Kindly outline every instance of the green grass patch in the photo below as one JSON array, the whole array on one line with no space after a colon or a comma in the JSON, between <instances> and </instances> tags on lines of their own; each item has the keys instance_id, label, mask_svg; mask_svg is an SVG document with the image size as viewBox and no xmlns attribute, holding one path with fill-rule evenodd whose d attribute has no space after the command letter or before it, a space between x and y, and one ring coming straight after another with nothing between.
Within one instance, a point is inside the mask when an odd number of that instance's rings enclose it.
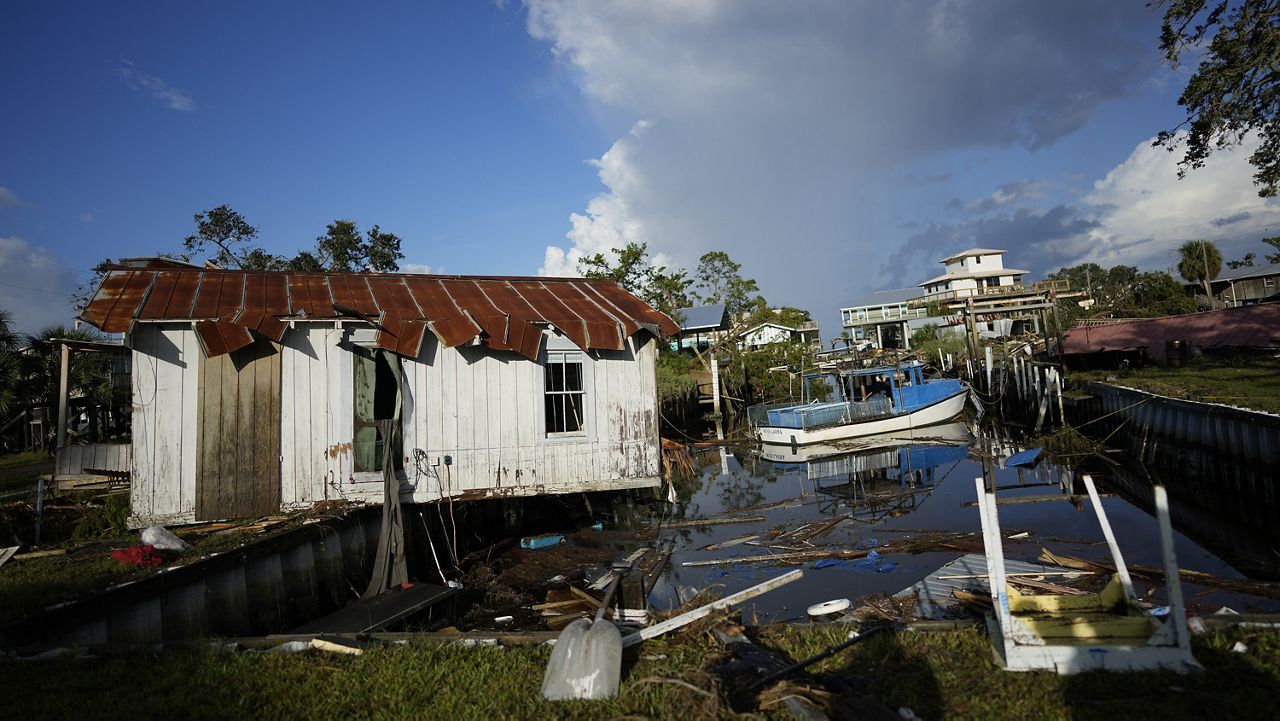
<instances>
[{"instance_id":1,"label":"green grass patch","mask_svg":"<svg viewBox=\"0 0 1280 721\"><path fill-rule=\"evenodd\" d=\"M145 570L121 564L107 556L105 550L95 550L84 556L59 556L7 563L0 570L0 624L13 621L54 603L84 595L123 581L147 575Z\"/></svg>"},{"instance_id":2,"label":"green grass patch","mask_svg":"<svg viewBox=\"0 0 1280 721\"><path fill-rule=\"evenodd\" d=\"M1272 354L1231 353L1200 356L1181 368L1150 366L1141 368L1110 370L1074 371L1069 374L1069 379L1076 382L1091 381L1111 382L1174 398L1229 404L1280 414L1280 360Z\"/></svg>"},{"instance_id":3,"label":"green grass patch","mask_svg":"<svg viewBox=\"0 0 1280 721\"><path fill-rule=\"evenodd\" d=\"M653 640L627 653L619 697L607 702L543 702L539 694L548 648L465 648L424 644L374 649L356 657L309 652L302 654L242 653L208 650L126 653L89 659L36 662L0 661L0 683L12 717L167 718L498 718L596 719L629 716L683 720L731 716L718 694L711 667L725 652L704 633ZM811 668L813 674L831 673L850 680L893 710L906 705L923 719L1034 719L1203 718L1272 719L1280 701L1280 633L1238 630L1215 632L1196 638L1196 656L1207 668L1202 672L1091 673L1065 677L1050 673L1006 673L995 666L989 640L976 629L951 632L881 634ZM842 640L847 626L805 628L773 627L759 632L760 642L800 660ZM1249 647L1244 654L1230 650L1238 640ZM691 690L672 681L682 681L712 695Z\"/></svg>"},{"instance_id":4,"label":"green grass patch","mask_svg":"<svg viewBox=\"0 0 1280 721\"><path fill-rule=\"evenodd\" d=\"M0 456L0 469L4 469L10 467L45 462L52 462L51 458L47 452L43 450L33 450L30 451L8 454Z\"/></svg>"}]
</instances>

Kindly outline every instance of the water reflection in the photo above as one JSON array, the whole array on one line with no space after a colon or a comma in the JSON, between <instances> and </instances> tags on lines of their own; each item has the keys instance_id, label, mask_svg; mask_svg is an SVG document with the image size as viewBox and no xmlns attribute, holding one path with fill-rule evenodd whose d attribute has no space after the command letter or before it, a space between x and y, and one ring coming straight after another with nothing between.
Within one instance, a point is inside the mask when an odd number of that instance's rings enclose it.
<instances>
[{"instance_id":1,"label":"water reflection","mask_svg":"<svg viewBox=\"0 0 1280 721\"><path fill-rule=\"evenodd\" d=\"M728 594L798 567L807 569L804 579L758 599L747 611L761 621L795 619L805 607L818 601L876 593L897 593L961 554L957 544L927 544L924 553L884 553L893 563L870 569L853 566L815 568L813 563L765 565L742 560L797 548L790 539L805 538L804 549L901 547L908 541L980 531L972 479L982 477L1010 504L1000 506L1000 522L1005 531L1031 530L1028 538L1006 542L1006 556L1033 561L1043 545L1058 553L1096 559L1107 557L1102 535L1088 502L1079 503L1078 477L1072 469L1046 461L1031 469L1005 467L1004 460L1025 447L1011 435L954 423L886 436L861 438L838 446L717 448L701 453L699 483L684 492L674 514L685 518L752 517L760 521L679 529L672 564L654 592L656 604L674 604L680 593L715 585ZM1158 566L1160 559L1156 520L1108 477L1094 474L1106 498L1102 500L1128 562ZM1181 567L1238 579L1241 574L1209 548L1231 548L1195 532L1193 537L1181 533L1175 506L1175 545ZM1194 587L1188 594L1194 611L1210 612L1225 604L1240 610L1278 611L1280 603ZM806 525L823 533L811 538L796 529ZM694 567L682 563L723 561Z\"/></svg>"}]
</instances>

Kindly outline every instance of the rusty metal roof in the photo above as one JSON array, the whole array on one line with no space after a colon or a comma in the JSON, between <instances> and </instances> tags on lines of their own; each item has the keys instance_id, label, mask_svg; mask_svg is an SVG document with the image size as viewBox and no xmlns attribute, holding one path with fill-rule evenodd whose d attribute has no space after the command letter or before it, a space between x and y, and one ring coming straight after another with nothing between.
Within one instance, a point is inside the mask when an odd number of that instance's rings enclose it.
<instances>
[{"instance_id":1,"label":"rusty metal roof","mask_svg":"<svg viewBox=\"0 0 1280 721\"><path fill-rule=\"evenodd\" d=\"M1062 338L1062 353L1067 354L1082 354L1110 351L1135 350L1145 348L1150 356L1162 359L1165 355L1165 343L1174 339L1201 348L1280 348L1280 303L1269 303L1200 313L1135 320L1101 326L1074 328Z\"/></svg>"},{"instance_id":2,"label":"rusty metal roof","mask_svg":"<svg viewBox=\"0 0 1280 721\"><path fill-rule=\"evenodd\" d=\"M541 343L543 324L556 328L582 349L622 350L628 337L644 328L660 337L676 333L677 324L612 281L575 278L483 277L394 274L301 273L184 268L116 267L110 269L80 318L108 333L129 331L139 321L192 321L207 356L221 355L253 343L253 332L280 342L288 321L352 319L352 312L378 323L378 346L410 357L418 355L424 332L429 329L447 346L458 346L478 339L486 346L536 359Z\"/></svg>"}]
</instances>

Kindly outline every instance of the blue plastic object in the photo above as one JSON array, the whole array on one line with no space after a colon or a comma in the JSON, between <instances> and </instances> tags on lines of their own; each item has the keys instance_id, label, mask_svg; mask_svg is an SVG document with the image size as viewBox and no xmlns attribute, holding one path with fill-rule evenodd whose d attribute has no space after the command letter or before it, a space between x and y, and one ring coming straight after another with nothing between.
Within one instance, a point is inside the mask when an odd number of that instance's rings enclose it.
<instances>
[{"instance_id":1,"label":"blue plastic object","mask_svg":"<svg viewBox=\"0 0 1280 721\"><path fill-rule=\"evenodd\" d=\"M545 534L537 536L525 537L521 539L520 546L525 549L536 550L553 546L565 542L564 535L558 534Z\"/></svg>"},{"instance_id":2,"label":"blue plastic object","mask_svg":"<svg viewBox=\"0 0 1280 721\"><path fill-rule=\"evenodd\" d=\"M1006 462L1006 467L1034 468L1039 462L1042 450L1041 448L1032 448L1009 456Z\"/></svg>"}]
</instances>

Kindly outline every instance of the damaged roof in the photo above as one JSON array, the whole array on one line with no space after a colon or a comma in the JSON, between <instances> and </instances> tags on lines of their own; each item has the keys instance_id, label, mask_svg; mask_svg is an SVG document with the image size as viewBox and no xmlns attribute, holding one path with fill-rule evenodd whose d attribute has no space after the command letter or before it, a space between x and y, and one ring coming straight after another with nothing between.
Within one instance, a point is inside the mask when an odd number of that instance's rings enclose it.
<instances>
[{"instance_id":1,"label":"damaged roof","mask_svg":"<svg viewBox=\"0 0 1280 721\"><path fill-rule=\"evenodd\" d=\"M111 267L80 317L107 333L125 332L141 321L191 321L207 357L222 355L253 343L253 331L279 343L290 320L329 320L362 318L377 325L377 346L410 357L418 356L424 332L430 329L445 346L454 347L478 340L485 346L535 359L540 349L543 324L556 328L582 349L623 350L628 337L643 329L661 337L678 332L677 324L612 281L575 278L488 277L358 273L305 273L185 268Z\"/></svg>"},{"instance_id":2,"label":"damaged roof","mask_svg":"<svg viewBox=\"0 0 1280 721\"><path fill-rule=\"evenodd\" d=\"M1067 355L1145 349L1151 357L1164 358L1167 341L1179 340L1200 348L1280 348L1280 303L1270 303L1191 314L1132 320L1108 325L1074 328L1067 332L1061 342L1062 353Z\"/></svg>"}]
</instances>

